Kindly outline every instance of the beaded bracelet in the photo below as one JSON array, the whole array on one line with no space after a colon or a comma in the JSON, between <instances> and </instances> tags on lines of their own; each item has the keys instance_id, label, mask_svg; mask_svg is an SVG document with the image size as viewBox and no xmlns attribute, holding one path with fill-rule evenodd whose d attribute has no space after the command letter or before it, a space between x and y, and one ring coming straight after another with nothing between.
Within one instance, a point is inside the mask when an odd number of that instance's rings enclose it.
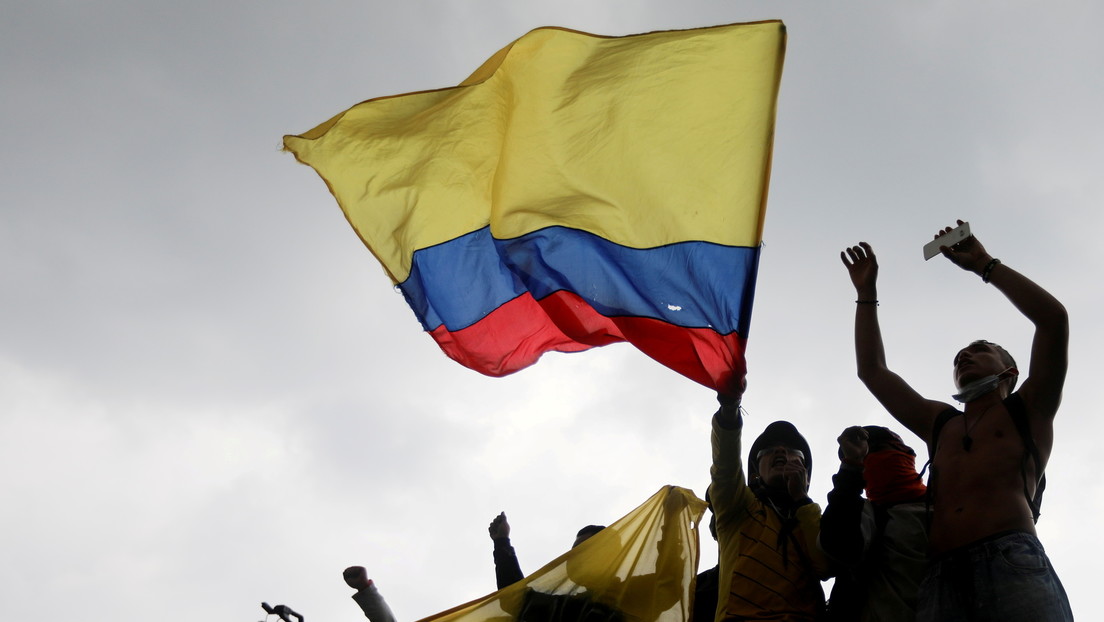
<instances>
[{"instance_id":1,"label":"beaded bracelet","mask_svg":"<svg viewBox=\"0 0 1104 622\"><path fill-rule=\"evenodd\" d=\"M990 281L991 274L996 265L1002 262L998 259L993 257L987 264L983 270L981 277L984 283L988 284Z\"/></svg>"}]
</instances>

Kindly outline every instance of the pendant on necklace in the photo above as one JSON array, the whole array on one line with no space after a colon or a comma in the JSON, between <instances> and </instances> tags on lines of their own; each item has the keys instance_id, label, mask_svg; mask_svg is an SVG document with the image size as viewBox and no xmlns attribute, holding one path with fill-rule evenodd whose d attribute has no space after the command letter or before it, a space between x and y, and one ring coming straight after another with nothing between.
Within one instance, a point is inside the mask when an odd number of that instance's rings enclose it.
<instances>
[{"instance_id":1,"label":"pendant on necklace","mask_svg":"<svg viewBox=\"0 0 1104 622\"><path fill-rule=\"evenodd\" d=\"M972 446L973 440L969 435L964 435L962 438L962 445L965 451L969 452Z\"/></svg>"}]
</instances>

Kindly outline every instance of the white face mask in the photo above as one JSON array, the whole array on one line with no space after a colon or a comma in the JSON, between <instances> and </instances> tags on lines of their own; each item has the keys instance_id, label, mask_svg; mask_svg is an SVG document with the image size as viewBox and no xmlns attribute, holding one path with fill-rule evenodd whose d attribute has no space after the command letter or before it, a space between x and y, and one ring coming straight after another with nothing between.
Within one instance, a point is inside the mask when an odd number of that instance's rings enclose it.
<instances>
[{"instance_id":1,"label":"white face mask","mask_svg":"<svg viewBox=\"0 0 1104 622\"><path fill-rule=\"evenodd\" d=\"M1001 379L996 375L991 375L975 381L962 388L961 392L953 395L952 398L961 403L967 403L997 388Z\"/></svg>"},{"instance_id":2,"label":"white face mask","mask_svg":"<svg viewBox=\"0 0 1104 622\"><path fill-rule=\"evenodd\" d=\"M1012 368L1008 368L997 375L991 375L975 381L962 388L959 393L952 395L952 398L961 403L967 403L996 389L1001 381L1017 375Z\"/></svg>"}]
</instances>

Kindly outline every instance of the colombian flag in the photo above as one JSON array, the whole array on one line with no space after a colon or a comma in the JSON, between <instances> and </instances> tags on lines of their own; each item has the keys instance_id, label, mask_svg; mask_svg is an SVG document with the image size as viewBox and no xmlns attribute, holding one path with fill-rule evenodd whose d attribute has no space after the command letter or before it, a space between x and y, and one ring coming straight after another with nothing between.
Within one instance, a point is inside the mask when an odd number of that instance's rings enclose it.
<instances>
[{"instance_id":1,"label":"colombian flag","mask_svg":"<svg viewBox=\"0 0 1104 622\"><path fill-rule=\"evenodd\" d=\"M403 293L421 323L448 356L477 371L498 377L531 365L546 351L573 352L624 340L683 375L722 392L735 392L746 371L745 356L769 180L775 110L785 44L785 27L779 20L607 38L558 28L535 29L497 53L457 87L368 100L301 135L284 137L285 148L320 173L353 227Z\"/></svg>"}]
</instances>

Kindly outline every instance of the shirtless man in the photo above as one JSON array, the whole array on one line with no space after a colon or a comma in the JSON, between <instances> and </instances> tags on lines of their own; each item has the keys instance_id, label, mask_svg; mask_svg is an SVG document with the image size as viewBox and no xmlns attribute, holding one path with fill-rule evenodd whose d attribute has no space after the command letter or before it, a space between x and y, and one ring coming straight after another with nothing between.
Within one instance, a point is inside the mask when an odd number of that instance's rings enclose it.
<instances>
[{"instance_id":1,"label":"shirtless man","mask_svg":"<svg viewBox=\"0 0 1104 622\"><path fill-rule=\"evenodd\" d=\"M1035 325L1028 375L1018 391L1013 392L1019 372L1012 357L998 345L979 340L960 350L954 359L953 378L960 392L955 398L965 403L964 414L942 401L925 399L887 366L877 314L877 260L869 244L863 242L840 253L857 293L855 335L858 376L892 416L927 443L932 461L933 514L930 535L932 565L918 595L918 621L989 620L1013 621L1073 620L1066 595L1035 534L1036 489L1053 447L1053 419L1059 406L1067 368L1068 320L1064 306L1038 285L990 255L973 235L951 247L941 247L942 254L958 267L976 274L997 289ZM1037 451L1033 457L1016 425L1011 411L1023 409ZM943 413L946 418L937 437L933 439L934 425Z\"/></svg>"}]
</instances>

